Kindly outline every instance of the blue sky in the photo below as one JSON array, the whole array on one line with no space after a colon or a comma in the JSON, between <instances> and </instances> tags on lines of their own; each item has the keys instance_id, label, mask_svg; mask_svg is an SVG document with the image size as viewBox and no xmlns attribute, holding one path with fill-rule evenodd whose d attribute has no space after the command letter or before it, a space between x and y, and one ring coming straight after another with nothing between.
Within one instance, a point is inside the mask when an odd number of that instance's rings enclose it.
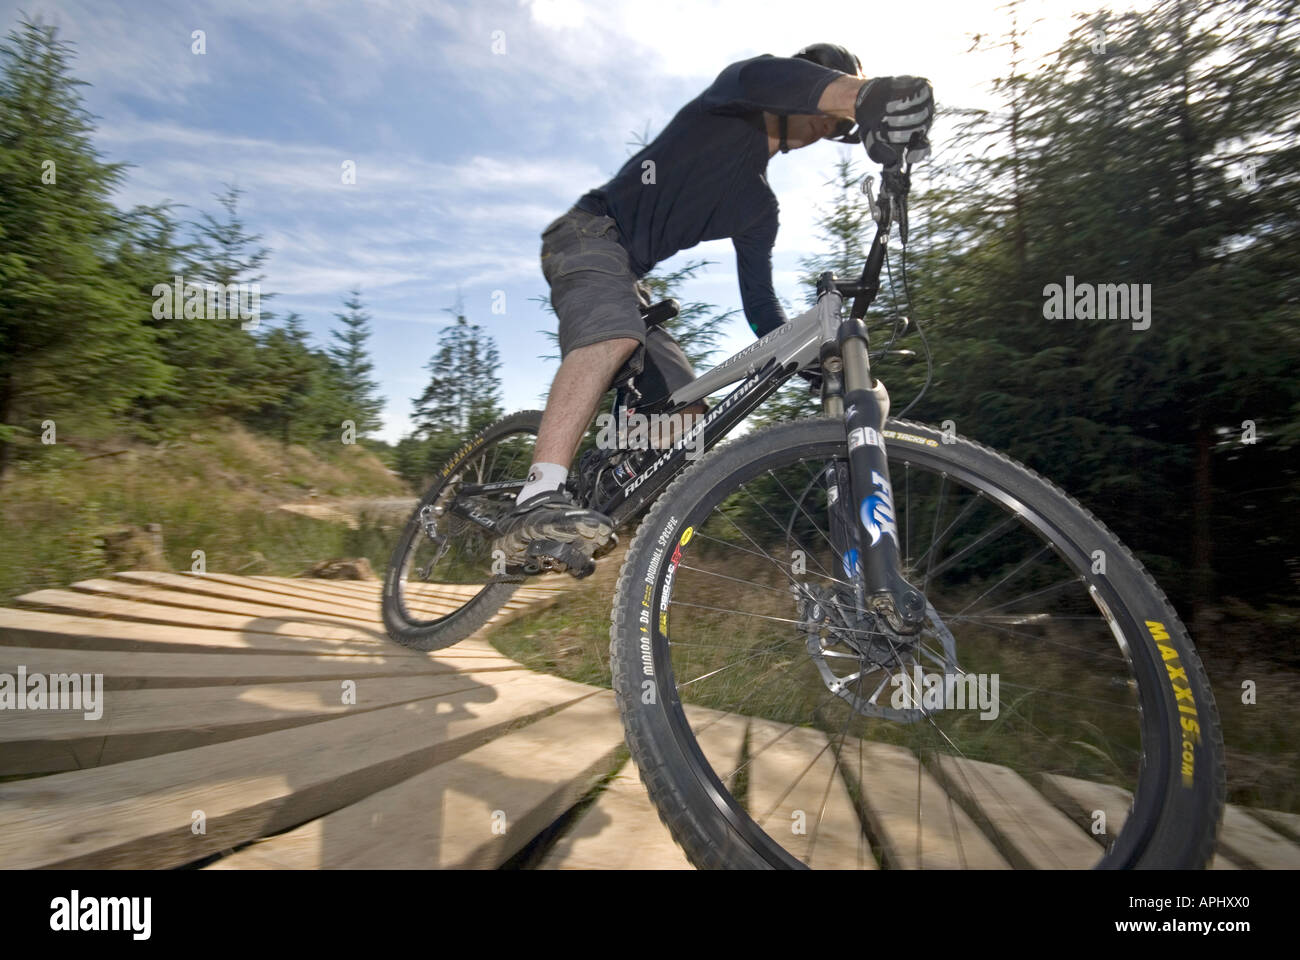
<instances>
[{"instance_id":1,"label":"blue sky","mask_svg":"<svg viewBox=\"0 0 1300 960\"><path fill-rule=\"evenodd\" d=\"M243 215L272 251L262 290L278 294L268 308L301 313L322 343L349 287L359 286L373 320L372 352L386 405L382 437L393 441L406 432L411 401L428 379L423 369L459 292L468 316L495 337L503 359L506 409L538 406L557 364L541 358L553 350L543 332L554 322L533 299L547 291L537 260L541 230L588 189L605 181L629 155L634 132L657 131L730 62L763 53L789 55L808 43L830 40L858 51L868 75L908 73L930 76L943 106L990 106L987 84L1004 62L998 54L968 52L973 33L999 33L1007 22L994 1L913 0L903 3L634 2L571 0L307 2L224 0L220 2L0 1L7 33L22 12L52 21L77 45L76 75L92 84L83 95L99 119L96 144L107 159L134 163L116 201L123 205L168 201L215 211L213 195L228 181L244 189ZM782 206L782 226L774 253L776 287L787 303L800 303L798 258L815 252L814 210L839 153L860 148L820 143L772 160L768 175ZM725 309L740 306L730 243L716 240L679 255L664 268L698 257L716 261L686 293ZM1028 0L1030 52L1047 52L1067 34L1070 11L1094 6L1081 0ZM753 340L742 316L736 316L727 345L732 351ZM343 162L355 161L356 184L342 184ZM491 313L493 292L504 290L506 313ZM206 54L192 52L194 30L205 31ZM943 152L942 120L933 131L937 157Z\"/></svg>"}]
</instances>

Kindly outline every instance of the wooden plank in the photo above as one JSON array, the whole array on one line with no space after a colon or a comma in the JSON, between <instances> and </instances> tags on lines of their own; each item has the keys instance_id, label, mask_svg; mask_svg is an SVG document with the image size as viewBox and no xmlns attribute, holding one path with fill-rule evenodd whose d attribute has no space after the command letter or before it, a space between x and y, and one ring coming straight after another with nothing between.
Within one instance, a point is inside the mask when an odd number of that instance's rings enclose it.
<instances>
[{"instance_id":1,"label":"wooden plank","mask_svg":"<svg viewBox=\"0 0 1300 960\"><path fill-rule=\"evenodd\" d=\"M624 737L612 694L606 690L395 785L284 834L265 839L211 864L216 869L430 869L492 868L502 864L594 787L611 769Z\"/></svg>"},{"instance_id":2,"label":"wooden plank","mask_svg":"<svg viewBox=\"0 0 1300 960\"><path fill-rule=\"evenodd\" d=\"M1039 775L1039 784L1043 795L1103 845L1109 845L1121 832L1132 803L1132 797L1129 791L1114 785L1094 782L1062 775L1044 773ZM1098 817L1098 813L1104 814L1104 821Z\"/></svg>"},{"instance_id":3,"label":"wooden plank","mask_svg":"<svg viewBox=\"0 0 1300 960\"><path fill-rule=\"evenodd\" d=\"M196 626L179 626L92 618L30 610L0 609L0 645L61 647L71 649L228 653L233 652L313 655L324 654L367 656L379 655L394 660L429 656L391 643L381 644L364 640L337 640L318 637L212 629ZM437 652L439 657L467 660L506 660L494 648L462 644Z\"/></svg>"},{"instance_id":4,"label":"wooden plank","mask_svg":"<svg viewBox=\"0 0 1300 960\"><path fill-rule=\"evenodd\" d=\"M380 650L391 653L371 640L333 639L248 631L239 632L221 629L114 620L32 610L8 609L0 612L0 643L75 648L130 650L170 650L194 652L260 652L312 654L327 653L372 655ZM400 657L403 651L390 651Z\"/></svg>"},{"instance_id":5,"label":"wooden plank","mask_svg":"<svg viewBox=\"0 0 1300 960\"><path fill-rule=\"evenodd\" d=\"M260 578L247 578L251 585L268 587L267 592L273 596L306 596L354 609L366 610L370 616L377 618L382 593L378 589L371 591L368 595L330 589L324 585L331 582L308 579L293 581L295 585L292 591L286 586L281 588L278 582L267 581Z\"/></svg>"},{"instance_id":6,"label":"wooden plank","mask_svg":"<svg viewBox=\"0 0 1300 960\"><path fill-rule=\"evenodd\" d=\"M377 598L382 588L383 581L379 579L371 580L346 580L306 577L290 577L267 575L251 575L247 579L278 587L294 587L306 585L314 585L323 588L342 590L347 589L350 595L360 595L364 593Z\"/></svg>"},{"instance_id":7,"label":"wooden plank","mask_svg":"<svg viewBox=\"0 0 1300 960\"><path fill-rule=\"evenodd\" d=\"M596 801L558 841L541 863L540 869L553 870L685 870L694 869L651 803L634 762L630 761L607 785Z\"/></svg>"},{"instance_id":8,"label":"wooden plank","mask_svg":"<svg viewBox=\"0 0 1300 960\"><path fill-rule=\"evenodd\" d=\"M1252 808L1243 808L1248 813L1294 842L1300 842L1300 815L1284 812Z\"/></svg>"},{"instance_id":9,"label":"wooden plank","mask_svg":"<svg viewBox=\"0 0 1300 960\"><path fill-rule=\"evenodd\" d=\"M1105 848L1013 770L1004 766L945 754L929 766L949 793L958 799L1013 866L1022 869L1091 869L1103 855Z\"/></svg>"},{"instance_id":10,"label":"wooden plank","mask_svg":"<svg viewBox=\"0 0 1300 960\"><path fill-rule=\"evenodd\" d=\"M632 761L606 786L597 800L555 845L540 866L544 870L621 869L654 870L688 870L693 868L654 808ZM726 786L733 787L745 742L746 717L686 704L685 713L700 750Z\"/></svg>"},{"instance_id":11,"label":"wooden plank","mask_svg":"<svg viewBox=\"0 0 1300 960\"><path fill-rule=\"evenodd\" d=\"M308 656L263 654L252 656L214 656L210 654L100 650L72 650L55 647L0 646L0 672L15 676L20 663L30 672L102 674L106 690L156 689L222 685L245 685L313 680L407 676L431 676L468 670L478 673L516 671L526 669L515 661L452 660L435 653L422 657L349 656L323 655Z\"/></svg>"},{"instance_id":12,"label":"wooden plank","mask_svg":"<svg viewBox=\"0 0 1300 960\"><path fill-rule=\"evenodd\" d=\"M267 589L282 592L295 592L307 587L343 599L348 599L354 602L369 602L378 603L382 595L382 581L345 581L310 578L256 577L250 578L264 584Z\"/></svg>"},{"instance_id":13,"label":"wooden plank","mask_svg":"<svg viewBox=\"0 0 1300 960\"><path fill-rule=\"evenodd\" d=\"M381 596L383 580L350 581L307 577L287 577L263 575L255 575L244 578L251 584L257 584L268 590L278 592L294 592L306 588L312 588L338 596L358 600L377 600Z\"/></svg>"},{"instance_id":14,"label":"wooden plank","mask_svg":"<svg viewBox=\"0 0 1300 960\"><path fill-rule=\"evenodd\" d=\"M1129 791L1113 785L1093 782L1067 776L1043 773L1039 777L1042 794L1091 835L1106 847L1119 836L1132 805L1132 796ZM1239 869L1237 864L1220 849L1211 859L1208 869L1223 870ZM1096 817L1099 811L1104 813L1105 832L1096 834L1094 825L1102 822Z\"/></svg>"},{"instance_id":15,"label":"wooden plank","mask_svg":"<svg viewBox=\"0 0 1300 960\"><path fill-rule=\"evenodd\" d=\"M743 716L691 705L684 705L684 710L694 736L704 756L725 787L730 791L734 788L742 759L744 741L748 718Z\"/></svg>"},{"instance_id":16,"label":"wooden plank","mask_svg":"<svg viewBox=\"0 0 1300 960\"><path fill-rule=\"evenodd\" d=\"M380 584L372 589L366 584L354 581L294 580L279 586L283 589L290 590L292 584L311 583L334 596L355 598L359 602L372 603L377 611L380 600ZM541 609L570 589L565 584L552 587L541 588L530 586L520 586L505 603L504 610L509 611L534 607ZM429 597L423 599L407 600L411 609L433 613L444 613L460 606L467 595L472 595L468 590L457 593L450 592L452 588L443 588L435 586L429 589Z\"/></svg>"},{"instance_id":17,"label":"wooden plank","mask_svg":"<svg viewBox=\"0 0 1300 960\"><path fill-rule=\"evenodd\" d=\"M297 598L308 597L323 591L329 593L329 598L320 598L326 602L339 602L350 598L356 609L364 611L363 616L377 620L382 582L375 581L373 588L369 582L320 580L312 578L297 578L272 581L259 578L247 578L234 575L209 573L204 575L205 580L241 588L263 590L269 593ZM456 610L479 591L480 586L459 588L449 585L430 585L426 596L411 608L438 613L444 613Z\"/></svg>"},{"instance_id":18,"label":"wooden plank","mask_svg":"<svg viewBox=\"0 0 1300 960\"><path fill-rule=\"evenodd\" d=\"M333 605L346 623L358 618L377 624L380 620L380 594L377 589L364 588L364 593L330 592L321 590L315 584L338 583L332 580L290 579L278 582L225 574L204 574L202 579L232 587L266 592L264 600L246 601L289 610L299 619L303 619L303 606ZM210 609L225 609L207 604L225 602L240 602L208 592L196 593L181 589L184 584L156 584L155 588L174 594L178 603ZM457 598L452 592L410 605L412 610L435 615L447 614L459 608L473 592L466 590ZM547 599L547 595L517 597L506 600L506 609L489 621L489 626L499 626L497 618L512 611L525 611ZM313 601L308 604L299 604L303 600Z\"/></svg>"},{"instance_id":19,"label":"wooden plank","mask_svg":"<svg viewBox=\"0 0 1300 960\"><path fill-rule=\"evenodd\" d=\"M208 578L221 582L263 590L273 596L296 598L301 597L313 597L324 602L330 602L365 611L363 615L378 620L382 585L380 581L366 582L321 580L312 578L293 578L237 577L232 575L208 574ZM443 609L453 609L461 604L448 602ZM348 584L355 584L355 590Z\"/></svg>"},{"instance_id":20,"label":"wooden plank","mask_svg":"<svg viewBox=\"0 0 1300 960\"><path fill-rule=\"evenodd\" d=\"M1300 867L1300 848L1285 837L1251 816L1242 808L1232 804L1226 804L1217 847L1234 861L1246 868L1295 870Z\"/></svg>"},{"instance_id":21,"label":"wooden plank","mask_svg":"<svg viewBox=\"0 0 1300 960\"><path fill-rule=\"evenodd\" d=\"M389 644L388 638L381 630L358 621L329 618L322 622L317 614L302 615L285 608L259 607L245 603L239 605L249 612L231 613L146 602L142 599L127 599L70 590L47 589L16 598L21 607L79 616L103 617L126 621L170 625L198 624L209 629L342 639L361 644Z\"/></svg>"},{"instance_id":22,"label":"wooden plank","mask_svg":"<svg viewBox=\"0 0 1300 960\"><path fill-rule=\"evenodd\" d=\"M159 604L229 613L262 616L268 610L282 611L290 616L303 617L302 611L295 606L295 598L282 594L268 593L266 601L257 603L222 598L113 579L96 579L74 583L68 589L99 595L112 596ZM305 593L301 595L325 602L331 602L340 609L356 614L363 611L377 620L378 606L368 607L361 602Z\"/></svg>"},{"instance_id":23,"label":"wooden plank","mask_svg":"<svg viewBox=\"0 0 1300 960\"><path fill-rule=\"evenodd\" d=\"M268 605L268 591L245 583L230 583L219 575L191 575L146 571L126 571L113 574L114 578L131 582L163 587L194 595L246 601ZM299 597L292 606L297 615L314 614L331 618L362 621L368 624L373 623L374 617L370 615L355 615L340 614L338 608L328 603Z\"/></svg>"},{"instance_id":24,"label":"wooden plank","mask_svg":"<svg viewBox=\"0 0 1300 960\"><path fill-rule=\"evenodd\" d=\"M1001 869L1009 866L991 843L910 750L899 746L845 738L841 761L851 767L853 778L862 785L863 803L873 834L879 843L885 866L910 869Z\"/></svg>"},{"instance_id":25,"label":"wooden plank","mask_svg":"<svg viewBox=\"0 0 1300 960\"><path fill-rule=\"evenodd\" d=\"M202 611L201 625L210 628L350 639L372 640L398 650L406 649L391 643L378 618L380 609L364 610L359 606L355 613L372 615L376 618L369 623L352 618L321 618L314 614L304 614L290 606L274 607L255 603L189 594L183 591L113 580L97 580L74 583L71 590L106 598L92 604L74 599L76 594L65 591L39 591L18 599L30 606L68 613L104 615L122 619L159 623L191 623L194 616L177 613L177 609ZM480 640L463 641L465 650L477 649L481 653L496 653L495 649ZM124 598L137 605L129 606L114 598Z\"/></svg>"},{"instance_id":26,"label":"wooden plank","mask_svg":"<svg viewBox=\"0 0 1300 960\"><path fill-rule=\"evenodd\" d=\"M559 597L553 597L532 601L525 606L513 607L508 607L499 612L489 620L484 629L488 631L504 625L525 616L533 615L558 603Z\"/></svg>"},{"instance_id":27,"label":"wooden plank","mask_svg":"<svg viewBox=\"0 0 1300 960\"><path fill-rule=\"evenodd\" d=\"M813 869L879 869L849 794L838 769L833 748L823 732L755 718L750 721L749 732L747 809L754 821L793 856Z\"/></svg>"},{"instance_id":28,"label":"wooden plank","mask_svg":"<svg viewBox=\"0 0 1300 960\"><path fill-rule=\"evenodd\" d=\"M541 865L543 869L621 868L650 869L681 869L692 867L655 810L633 766L629 764L628 770L615 778L597 801L558 843ZM747 721L745 717L686 704L684 709L693 734L707 760L726 786L732 787L741 762Z\"/></svg>"},{"instance_id":29,"label":"wooden plank","mask_svg":"<svg viewBox=\"0 0 1300 960\"><path fill-rule=\"evenodd\" d=\"M361 678L276 684L232 685L164 690L102 691L97 706L100 716L88 720L84 710L29 710L9 712L0 728L0 776L58 772L95 767L204 746L413 701L436 697L484 686L501 688L527 674L514 671L486 673L449 673L417 677ZM354 703L344 703L345 684L350 684Z\"/></svg>"},{"instance_id":30,"label":"wooden plank","mask_svg":"<svg viewBox=\"0 0 1300 960\"><path fill-rule=\"evenodd\" d=\"M303 823L357 801L495 738L510 724L592 695L592 688L541 675L528 675L510 684L508 697L501 688L481 686L446 697L414 702L225 743L86 770L0 785L0 869L26 869L36 867L146 869L181 865ZM205 833L192 832L194 811L203 811Z\"/></svg>"}]
</instances>

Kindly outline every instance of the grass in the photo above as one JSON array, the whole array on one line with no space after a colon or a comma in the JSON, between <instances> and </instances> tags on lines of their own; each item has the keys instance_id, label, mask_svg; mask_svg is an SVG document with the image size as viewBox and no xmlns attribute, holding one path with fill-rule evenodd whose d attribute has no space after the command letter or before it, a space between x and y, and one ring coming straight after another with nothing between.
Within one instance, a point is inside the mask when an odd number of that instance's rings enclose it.
<instances>
[{"instance_id":1,"label":"grass","mask_svg":"<svg viewBox=\"0 0 1300 960\"><path fill-rule=\"evenodd\" d=\"M409 491L373 454L358 446L322 447L285 446L228 422L208 424L183 438L154 445L118 443L109 452L61 443L38 460L17 465L0 485L0 604L30 590L59 586L139 564L129 557L117 558L105 547L104 534L131 525L161 524L166 566L177 571L192 569L194 550L203 550L207 571L249 574L294 575L323 558L366 555L382 571L393 536L368 524L357 530L276 510L279 504L319 497L408 495Z\"/></svg>"}]
</instances>

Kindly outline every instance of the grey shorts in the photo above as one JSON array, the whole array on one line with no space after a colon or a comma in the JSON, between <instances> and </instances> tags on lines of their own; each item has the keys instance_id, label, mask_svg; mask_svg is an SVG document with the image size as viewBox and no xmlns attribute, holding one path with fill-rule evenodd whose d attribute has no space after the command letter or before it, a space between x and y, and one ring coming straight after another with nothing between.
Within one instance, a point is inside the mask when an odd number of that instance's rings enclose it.
<instances>
[{"instance_id":1,"label":"grey shorts","mask_svg":"<svg viewBox=\"0 0 1300 960\"><path fill-rule=\"evenodd\" d=\"M575 207L551 223L542 234L541 258L543 273L550 287L551 303L557 315L561 358L578 348L610 339L633 338L641 344L630 360L627 370L636 374L636 385L646 402L652 402L694 380L694 370L680 345L659 325L647 330L639 312L641 307L650 305L649 292L630 269L628 254L621 244L614 219L593 214Z\"/></svg>"}]
</instances>

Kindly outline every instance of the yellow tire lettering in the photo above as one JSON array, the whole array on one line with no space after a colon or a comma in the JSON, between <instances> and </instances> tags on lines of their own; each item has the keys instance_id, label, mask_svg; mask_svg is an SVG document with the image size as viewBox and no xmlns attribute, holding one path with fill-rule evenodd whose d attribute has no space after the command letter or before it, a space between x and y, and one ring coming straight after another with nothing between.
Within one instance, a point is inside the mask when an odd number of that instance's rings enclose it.
<instances>
[{"instance_id":1,"label":"yellow tire lettering","mask_svg":"<svg viewBox=\"0 0 1300 960\"><path fill-rule=\"evenodd\" d=\"M1181 666L1178 650L1164 641L1170 641L1170 636L1163 622L1147 620L1145 623L1161 655L1178 708L1181 731L1181 773L1183 786L1190 789L1194 783L1195 761L1195 744L1202 740L1194 697L1186 669Z\"/></svg>"}]
</instances>

